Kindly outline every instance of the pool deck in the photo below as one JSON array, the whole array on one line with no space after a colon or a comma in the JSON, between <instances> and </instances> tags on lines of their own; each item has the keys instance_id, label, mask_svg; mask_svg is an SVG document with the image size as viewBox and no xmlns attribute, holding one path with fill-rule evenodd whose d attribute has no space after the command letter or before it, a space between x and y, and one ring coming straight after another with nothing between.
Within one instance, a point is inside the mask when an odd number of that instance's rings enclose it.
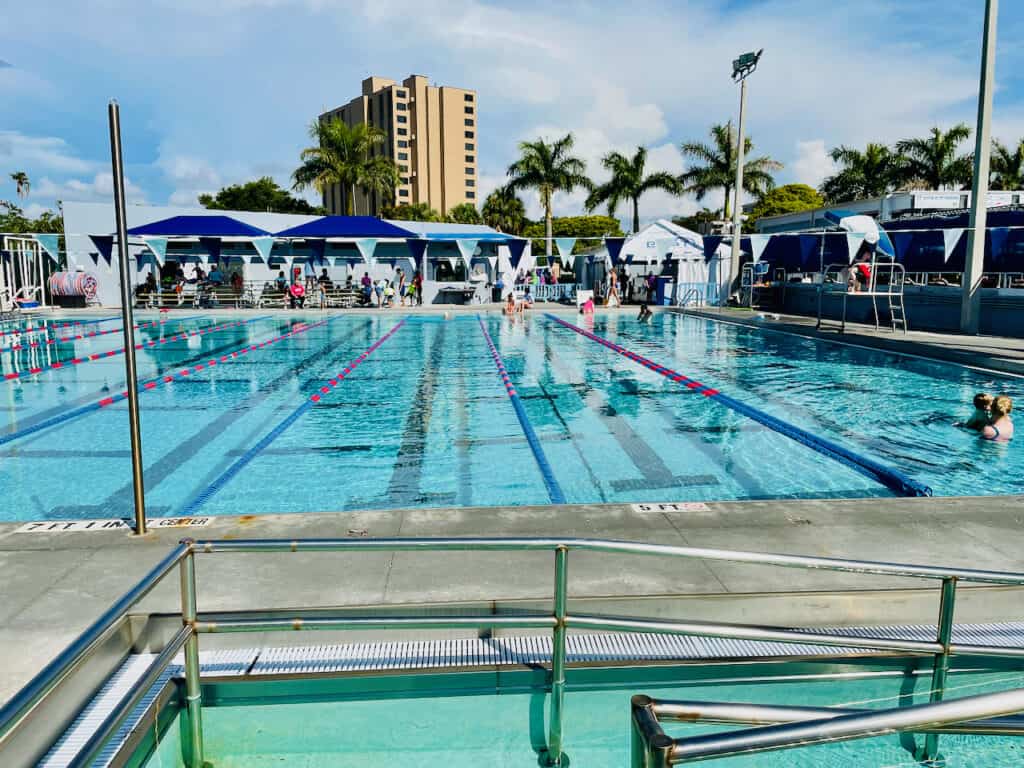
<instances>
[{"instance_id":1,"label":"pool deck","mask_svg":"<svg viewBox=\"0 0 1024 768\"><path fill-rule=\"evenodd\" d=\"M6 700L185 535L201 538L560 536L621 539L668 544L1024 571L1024 497L785 501L710 503L706 510L683 512L641 511L629 505L597 505L376 511L216 518L205 528L158 530L138 540L127 532L15 533L16 524L0 524L0 701ZM935 582L707 561L578 553L570 557L570 596L592 600L608 613L630 613L784 625L931 623L936 615L938 588ZM466 602L488 606L550 599L554 558L545 553L474 553L377 552L353 553L200 556L197 562L200 611L266 607ZM966 585L959 592L957 619L961 622L1018 618L1023 589ZM139 611L170 612L180 610L174 575L145 600ZM319 633L278 635L278 643L307 644L324 641ZM246 642L262 642L246 634Z\"/></svg>"}]
</instances>

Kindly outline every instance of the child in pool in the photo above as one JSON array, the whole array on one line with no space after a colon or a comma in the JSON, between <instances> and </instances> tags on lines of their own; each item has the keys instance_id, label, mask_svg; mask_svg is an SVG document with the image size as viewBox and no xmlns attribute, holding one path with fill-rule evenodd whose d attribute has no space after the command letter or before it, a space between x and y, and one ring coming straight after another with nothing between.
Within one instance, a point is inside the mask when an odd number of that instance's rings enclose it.
<instances>
[{"instance_id":1,"label":"child in pool","mask_svg":"<svg viewBox=\"0 0 1024 768\"><path fill-rule=\"evenodd\" d=\"M1012 409L1012 399L1005 395L996 396L991 405L991 422L982 429L982 438L998 442L1008 442L1014 437L1014 426L1010 416Z\"/></svg>"},{"instance_id":2,"label":"child in pool","mask_svg":"<svg viewBox=\"0 0 1024 768\"><path fill-rule=\"evenodd\" d=\"M959 426L977 431L981 431L990 424L991 411L991 407L995 398L991 395L987 393L978 393L973 397L974 413L966 422L962 422Z\"/></svg>"}]
</instances>

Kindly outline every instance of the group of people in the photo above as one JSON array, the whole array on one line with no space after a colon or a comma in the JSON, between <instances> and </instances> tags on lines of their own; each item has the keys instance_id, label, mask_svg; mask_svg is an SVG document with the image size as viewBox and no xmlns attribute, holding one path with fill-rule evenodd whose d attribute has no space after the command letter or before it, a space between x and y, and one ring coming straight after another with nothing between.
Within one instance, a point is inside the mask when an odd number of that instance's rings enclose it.
<instances>
[{"instance_id":1,"label":"group of people","mask_svg":"<svg viewBox=\"0 0 1024 768\"><path fill-rule=\"evenodd\" d=\"M620 265L618 270L609 270L606 277L604 288L606 306L621 306L625 303L632 302L637 291L637 287L627 272L624 265ZM656 301L657 279L653 272L649 272L643 277L639 289L646 294L645 302L649 304Z\"/></svg>"},{"instance_id":2,"label":"group of people","mask_svg":"<svg viewBox=\"0 0 1024 768\"><path fill-rule=\"evenodd\" d=\"M981 439L990 440L996 442L1008 442L1014 437L1014 426L1010 416L1013 406L1012 399L1006 395L994 396L985 392L974 395L973 403L975 410L973 416L960 426L980 432Z\"/></svg>"},{"instance_id":3,"label":"group of people","mask_svg":"<svg viewBox=\"0 0 1024 768\"><path fill-rule=\"evenodd\" d=\"M395 270L395 276L393 280L384 278L374 281L366 271L360 281L364 304L382 308L387 307L400 306L413 306L422 305L423 280L420 271L415 271L411 279L407 281L405 271L400 267Z\"/></svg>"},{"instance_id":4,"label":"group of people","mask_svg":"<svg viewBox=\"0 0 1024 768\"><path fill-rule=\"evenodd\" d=\"M204 270L201 264L195 264L191 276L186 275L184 266L180 263L175 266L173 275L165 272L163 277L159 278L156 271L152 270L148 272L142 284L136 289L139 295L156 295L163 291L177 294L180 299L187 285L194 285L198 288L214 288L226 285L230 285L237 293L241 293L244 286L244 280L240 270L235 270L226 276L219 264L214 264L209 273Z\"/></svg>"}]
</instances>

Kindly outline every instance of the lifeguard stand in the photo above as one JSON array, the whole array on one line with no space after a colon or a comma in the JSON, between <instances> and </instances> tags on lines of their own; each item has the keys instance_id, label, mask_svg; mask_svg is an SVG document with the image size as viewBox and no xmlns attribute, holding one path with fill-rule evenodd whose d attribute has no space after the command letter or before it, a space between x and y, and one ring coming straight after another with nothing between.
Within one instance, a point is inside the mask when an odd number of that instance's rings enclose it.
<instances>
[{"instance_id":1,"label":"lifeguard stand","mask_svg":"<svg viewBox=\"0 0 1024 768\"><path fill-rule=\"evenodd\" d=\"M878 300L885 301L894 334L899 326L905 335L909 330L905 312L904 297L906 275L904 265L888 260L879 260L874 252L870 262L870 275L864 291L850 290L850 276L855 264L829 264L819 276L817 328L822 328L824 295L842 294L842 308L839 332L845 332L848 304L851 299L870 299L872 307L875 329L880 330Z\"/></svg>"}]
</instances>

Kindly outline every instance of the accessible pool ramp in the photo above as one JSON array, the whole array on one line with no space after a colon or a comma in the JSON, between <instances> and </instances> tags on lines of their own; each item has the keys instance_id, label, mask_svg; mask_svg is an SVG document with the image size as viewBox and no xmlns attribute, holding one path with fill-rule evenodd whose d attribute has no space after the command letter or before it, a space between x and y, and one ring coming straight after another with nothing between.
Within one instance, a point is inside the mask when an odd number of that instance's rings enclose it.
<instances>
[{"instance_id":1,"label":"accessible pool ramp","mask_svg":"<svg viewBox=\"0 0 1024 768\"><path fill-rule=\"evenodd\" d=\"M913 674L929 678L933 701L941 700L950 669L1013 672L1016 680L1024 669L1024 621L953 621L958 594L964 601L962 614L979 615L973 604L991 597L1007 617L1018 618L1024 573L671 546L639 542L573 538L474 538L184 540L0 709L0 766L122 767L174 721L180 724L185 765L203 766L203 710L225 702L263 699L272 691L283 702L314 689L317 696L364 695L383 686L407 685L422 673L419 691L437 693L437 673L468 673L491 693L526 684L549 696L548 755L563 755L562 726L566 685L608 672L641 686L638 675L675 675L675 679L747 679L769 675L864 673ZM198 613L195 560L228 552L296 557L299 569L308 553L405 551L501 553L547 552L554 558L552 598L500 603L280 608L248 607L234 612ZM931 602L907 614L923 621L886 626L860 604L846 603L848 617L864 617L863 626L822 626L814 621L783 623L796 614L779 611L772 626L750 623L752 617L765 618L727 601L712 612L713 620L695 619L695 603L616 597L570 599L569 562L579 552L713 561L932 581ZM168 577L179 583L180 613L139 613L138 604ZM746 623L727 623L718 617L740 618Z\"/></svg>"}]
</instances>

